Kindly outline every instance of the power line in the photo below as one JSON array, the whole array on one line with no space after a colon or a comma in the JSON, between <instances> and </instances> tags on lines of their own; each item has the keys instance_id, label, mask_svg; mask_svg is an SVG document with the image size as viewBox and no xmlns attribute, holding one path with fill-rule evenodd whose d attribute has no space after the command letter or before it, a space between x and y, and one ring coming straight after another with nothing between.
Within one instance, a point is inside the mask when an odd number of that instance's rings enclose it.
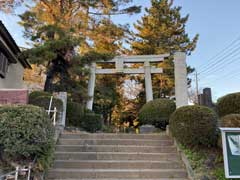
<instances>
[{"instance_id":1,"label":"power line","mask_svg":"<svg viewBox=\"0 0 240 180\"><path fill-rule=\"evenodd\" d=\"M221 58L216 62L209 67L205 69L198 73L201 74L208 73L212 71L214 69L219 68L217 67L222 64L219 64L225 61L225 63L228 62L224 60L231 58L230 57L238 55L239 54L235 54L240 50L240 46L236 48L231 51L230 52L230 53Z\"/></svg>"},{"instance_id":2,"label":"power line","mask_svg":"<svg viewBox=\"0 0 240 180\"><path fill-rule=\"evenodd\" d=\"M236 69L236 71L233 71L226 74L226 73L221 76L214 79L209 82L202 83L205 84L210 84L217 81L222 80L223 80L235 77L236 76L240 76L240 72L239 69Z\"/></svg>"},{"instance_id":3,"label":"power line","mask_svg":"<svg viewBox=\"0 0 240 180\"><path fill-rule=\"evenodd\" d=\"M212 60L215 60L218 56L222 56L223 52L224 53L232 46L238 41L240 40L240 36L239 36L235 39L228 45L222 50L220 51L214 56L208 60L209 62L210 63L201 66L198 68L202 69L206 67L209 67L212 63L213 65L215 61Z\"/></svg>"},{"instance_id":4,"label":"power line","mask_svg":"<svg viewBox=\"0 0 240 180\"><path fill-rule=\"evenodd\" d=\"M235 62L239 61L240 59L240 57L236 57L238 58L235 58L229 61L226 61L226 63L223 63L218 66L215 67L209 70L208 71L201 74L200 75L204 74L203 75L205 76L213 74L221 70L221 68L223 68L232 64Z\"/></svg>"}]
</instances>

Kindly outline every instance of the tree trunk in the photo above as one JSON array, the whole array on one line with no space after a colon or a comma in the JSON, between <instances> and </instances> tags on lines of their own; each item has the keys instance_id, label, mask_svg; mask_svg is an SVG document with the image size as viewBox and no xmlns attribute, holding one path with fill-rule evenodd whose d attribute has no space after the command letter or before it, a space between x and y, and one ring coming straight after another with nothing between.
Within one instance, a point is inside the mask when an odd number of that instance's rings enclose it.
<instances>
[{"instance_id":1,"label":"tree trunk","mask_svg":"<svg viewBox=\"0 0 240 180\"><path fill-rule=\"evenodd\" d=\"M55 70L54 66L51 66L47 73L46 79L44 87L44 91L51 92L52 90L52 83L55 72Z\"/></svg>"}]
</instances>

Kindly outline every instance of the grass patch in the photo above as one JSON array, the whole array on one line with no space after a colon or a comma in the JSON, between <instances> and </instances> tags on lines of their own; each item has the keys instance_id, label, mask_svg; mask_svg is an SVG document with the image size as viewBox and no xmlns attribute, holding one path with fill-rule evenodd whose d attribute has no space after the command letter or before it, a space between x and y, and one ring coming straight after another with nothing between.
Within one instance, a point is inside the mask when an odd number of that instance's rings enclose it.
<instances>
[{"instance_id":1,"label":"grass patch","mask_svg":"<svg viewBox=\"0 0 240 180\"><path fill-rule=\"evenodd\" d=\"M192 167L197 180L230 180L225 178L224 169L224 165L223 158L222 149L214 147L212 148L189 148L185 146L181 145L180 147L187 157ZM240 179L233 179L236 180L240 180Z\"/></svg>"}]
</instances>

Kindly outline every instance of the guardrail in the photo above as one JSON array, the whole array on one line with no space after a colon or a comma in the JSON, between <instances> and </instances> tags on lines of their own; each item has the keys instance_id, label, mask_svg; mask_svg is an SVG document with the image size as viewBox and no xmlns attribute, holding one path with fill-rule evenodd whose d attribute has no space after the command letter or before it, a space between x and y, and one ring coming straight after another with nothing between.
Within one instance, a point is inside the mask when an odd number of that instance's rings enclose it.
<instances>
[{"instance_id":1,"label":"guardrail","mask_svg":"<svg viewBox=\"0 0 240 180\"><path fill-rule=\"evenodd\" d=\"M56 107L55 106L53 110L48 109L50 110L46 110L46 111L48 114L50 118L53 123L53 127L54 126L56 125L57 113L58 112ZM53 113L52 118L51 115L50 117L51 113Z\"/></svg>"},{"instance_id":2,"label":"guardrail","mask_svg":"<svg viewBox=\"0 0 240 180\"><path fill-rule=\"evenodd\" d=\"M30 163L29 164L27 167L22 168L19 166L16 167L16 170L10 172L0 176L0 180L18 180L19 178L19 176L26 176L26 178L27 180L31 180L31 173L32 169L36 162L36 156L33 161Z\"/></svg>"}]
</instances>

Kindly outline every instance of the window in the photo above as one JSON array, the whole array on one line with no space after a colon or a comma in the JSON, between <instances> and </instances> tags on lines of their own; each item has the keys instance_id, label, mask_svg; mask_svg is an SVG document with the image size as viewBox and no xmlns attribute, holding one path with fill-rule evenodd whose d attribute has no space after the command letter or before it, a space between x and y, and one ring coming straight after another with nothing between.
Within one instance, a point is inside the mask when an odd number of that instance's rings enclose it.
<instances>
[{"instance_id":1,"label":"window","mask_svg":"<svg viewBox=\"0 0 240 180\"><path fill-rule=\"evenodd\" d=\"M8 60L4 54L0 52L0 77L5 78L6 76L6 75L8 68Z\"/></svg>"}]
</instances>

